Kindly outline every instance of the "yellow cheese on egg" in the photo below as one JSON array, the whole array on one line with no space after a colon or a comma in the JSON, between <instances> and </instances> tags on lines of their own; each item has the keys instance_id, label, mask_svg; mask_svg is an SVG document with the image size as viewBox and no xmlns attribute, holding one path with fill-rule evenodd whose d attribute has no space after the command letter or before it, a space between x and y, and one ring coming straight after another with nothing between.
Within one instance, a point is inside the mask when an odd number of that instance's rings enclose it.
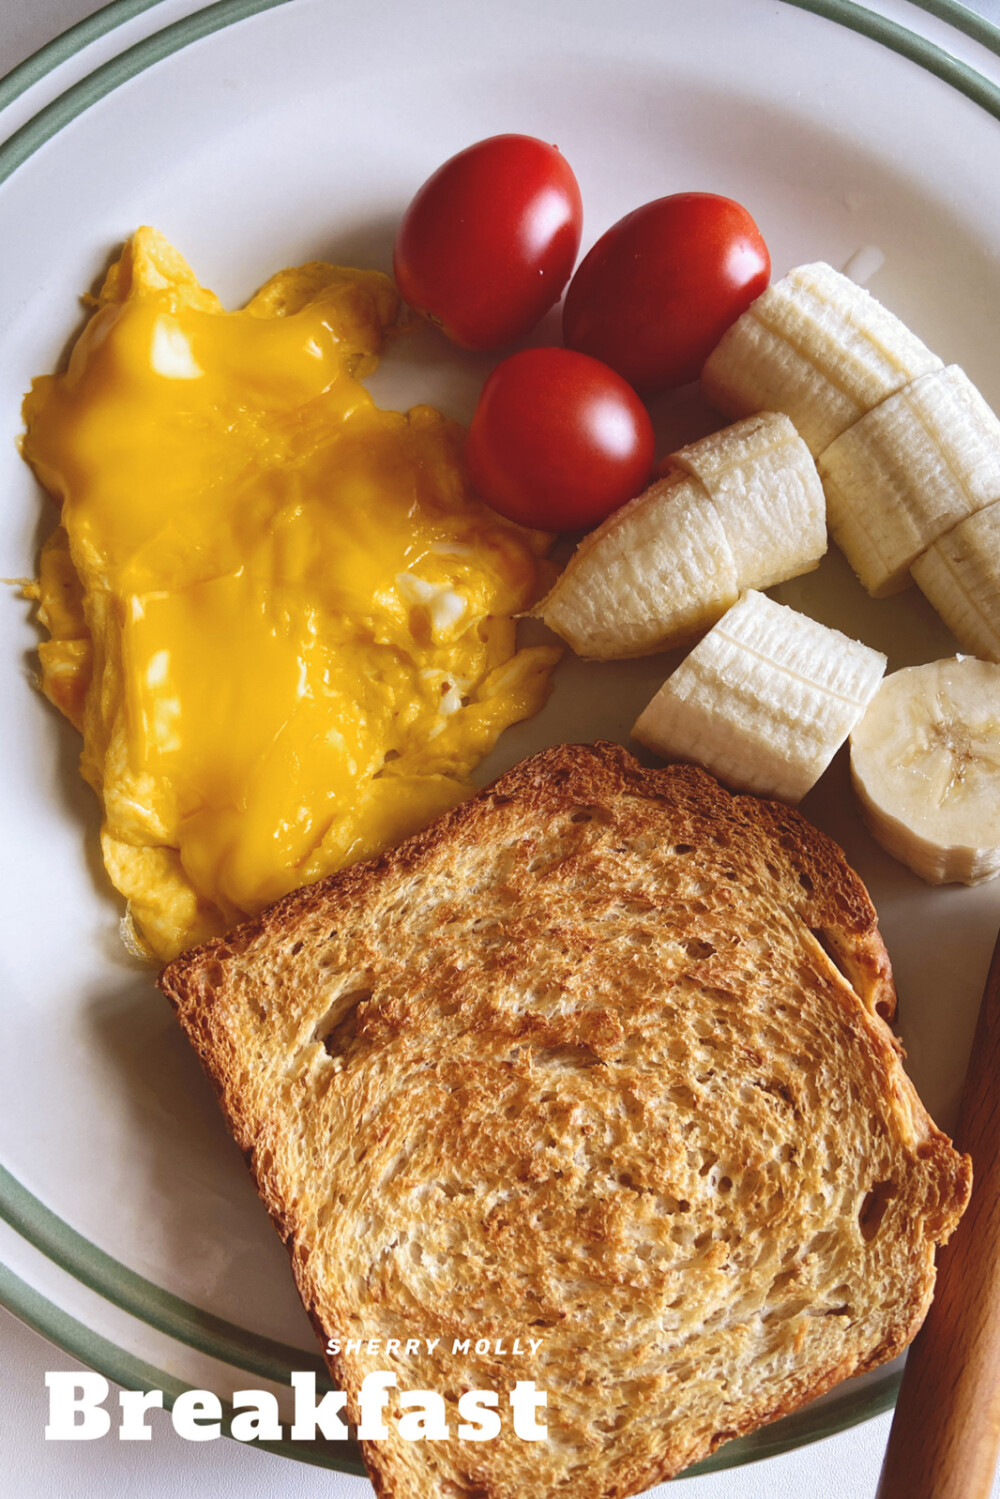
<instances>
[{"instance_id":1,"label":"yellow cheese on egg","mask_svg":"<svg viewBox=\"0 0 1000 1499\"><path fill-rule=\"evenodd\" d=\"M394 843L470 793L470 773L506 726L539 708L557 652L543 646L515 653L513 615L532 604L545 538L502 522L469 492L461 462L462 429L427 406L402 413L378 409L359 377L372 371L398 310L397 294L386 276L316 264L278 273L240 312L226 312L161 235L142 228L116 262L63 373L36 380L25 402L24 454L61 508L60 526L43 552L39 579L40 617L52 636L41 648L43 687L84 732L83 771L103 799L105 863L152 953L165 959L298 886Z\"/></svg>"}]
</instances>

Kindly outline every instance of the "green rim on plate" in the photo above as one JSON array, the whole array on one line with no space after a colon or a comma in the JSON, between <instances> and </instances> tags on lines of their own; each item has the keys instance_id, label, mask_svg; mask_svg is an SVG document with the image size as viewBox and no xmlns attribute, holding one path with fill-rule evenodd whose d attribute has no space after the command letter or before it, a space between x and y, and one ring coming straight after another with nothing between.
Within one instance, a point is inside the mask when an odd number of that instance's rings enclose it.
<instances>
[{"instance_id":1,"label":"green rim on plate","mask_svg":"<svg viewBox=\"0 0 1000 1499\"><path fill-rule=\"evenodd\" d=\"M0 1166L0 1216L49 1261L141 1323L233 1368L286 1385L292 1368L326 1372L319 1358L250 1332L176 1297L123 1265L76 1232ZM218 0L152 34L92 71L39 111L0 146L0 184L69 123L128 80L191 43L289 0ZM163 1390L167 1408L187 1385L122 1349L76 1320L0 1265L0 1303L59 1348L126 1388ZM901 1376L887 1373L860 1391L847 1389L824 1404L820 1430L815 1409L808 1406L779 1422L725 1445L717 1454L687 1471L686 1476L729 1468L776 1455L846 1429L893 1407ZM787 4L848 28L910 60L1000 120L1000 87L929 40L849 0L782 0ZM114 0L39 50L0 81L0 109L95 40L152 8L159 0ZM954 0L913 0L914 4L1000 56L1000 29ZM356 1449L338 1450L331 1443L255 1443L283 1456L349 1473L365 1474Z\"/></svg>"},{"instance_id":2,"label":"green rim on plate","mask_svg":"<svg viewBox=\"0 0 1000 1499\"><path fill-rule=\"evenodd\" d=\"M974 11L958 0L910 0L918 8L944 21L995 53L1000 56L1000 27Z\"/></svg>"},{"instance_id":3,"label":"green rim on plate","mask_svg":"<svg viewBox=\"0 0 1000 1499\"><path fill-rule=\"evenodd\" d=\"M74 1230L0 1165L0 1218L51 1262L124 1311L158 1331L194 1349L254 1375L287 1385L290 1370L312 1370L326 1389L332 1388L322 1356L257 1335L179 1298L126 1267Z\"/></svg>"},{"instance_id":4,"label":"green rim on plate","mask_svg":"<svg viewBox=\"0 0 1000 1499\"><path fill-rule=\"evenodd\" d=\"M93 42L157 4L161 0L111 0L96 12L77 23L34 52L0 79L0 110L4 109L19 96L64 62L76 55Z\"/></svg>"},{"instance_id":5,"label":"green rim on plate","mask_svg":"<svg viewBox=\"0 0 1000 1499\"><path fill-rule=\"evenodd\" d=\"M5 1267L0 1264L0 1302L28 1326L110 1380L127 1389L163 1391L164 1408L170 1410L178 1396L192 1387L174 1376L121 1349L48 1301ZM356 1444L351 1440L338 1450L323 1439L314 1443L260 1440L252 1444L278 1455L366 1477L366 1470ZM222 1432L229 1437L234 1407L223 1402ZM305 1367L309 1361L305 1359L294 1368Z\"/></svg>"},{"instance_id":6,"label":"green rim on plate","mask_svg":"<svg viewBox=\"0 0 1000 1499\"><path fill-rule=\"evenodd\" d=\"M60 95L10 136L0 148L0 184L48 140L89 107L139 73L191 43L235 23L288 2L284 0L217 0L213 3L151 35L105 63ZM805 10L850 29L894 51L932 73L1000 120L1000 88L971 67L914 32L849 0L781 0L785 4ZM28 81L15 88L13 97L87 43L150 8L157 0L116 0L54 41L0 81L0 106L9 101L2 92L24 69L29 71ZM947 22L1000 56L1000 30L955 0L912 0L919 8Z\"/></svg>"}]
</instances>

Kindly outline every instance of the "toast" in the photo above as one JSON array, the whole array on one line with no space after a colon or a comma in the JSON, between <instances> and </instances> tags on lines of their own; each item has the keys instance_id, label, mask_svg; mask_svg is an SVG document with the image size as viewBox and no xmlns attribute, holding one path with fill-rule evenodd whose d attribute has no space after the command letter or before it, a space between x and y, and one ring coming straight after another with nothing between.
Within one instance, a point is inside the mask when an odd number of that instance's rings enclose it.
<instances>
[{"instance_id":1,"label":"toast","mask_svg":"<svg viewBox=\"0 0 1000 1499\"><path fill-rule=\"evenodd\" d=\"M377 1493L397 1499L514 1499L557 1492L569 1499L618 1499L663 1481L733 1437L789 1412L844 1378L894 1357L916 1333L933 1293L935 1246L950 1235L969 1196L971 1167L930 1120L905 1072L887 1021L896 1003L889 964L867 893L835 844L788 807L728 793L697 767L642 768L618 745L558 746L529 759L396 850L295 893L227 936L176 959L159 979L211 1078L289 1256L304 1303L323 1338L381 1338L376 1353L342 1351L328 1362L355 1420L361 1380L377 1368L397 1372L399 1387L438 1391L446 1400L449 1439L405 1441L389 1404L385 1438L361 1443ZM497 1390L502 1414L517 1380L546 1392L547 1439L523 1440L507 1424L493 1441L459 1440L456 1400L468 1388ZM432 1353L386 1357L385 1339L440 1339ZM453 1352L453 1340L490 1340L489 1355ZM535 1354L507 1357L515 1339Z\"/></svg>"}]
</instances>

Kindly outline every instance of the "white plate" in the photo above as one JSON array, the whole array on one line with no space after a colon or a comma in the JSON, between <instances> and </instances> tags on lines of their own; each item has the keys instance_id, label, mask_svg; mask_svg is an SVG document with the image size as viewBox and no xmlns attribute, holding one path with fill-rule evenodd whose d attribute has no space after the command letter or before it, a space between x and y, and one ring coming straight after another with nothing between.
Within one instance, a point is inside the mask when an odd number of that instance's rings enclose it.
<instances>
[{"instance_id":1,"label":"white plate","mask_svg":"<svg viewBox=\"0 0 1000 1499\"><path fill-rule=\"evenodd\" d=\"M6 253L0 295L0 575L29 575L53 514L16 454L19 400L31 376L56 364L81 316L77 298L136 224L155 223L184 251L201 277L235 305L276 267L319 256L389 268L393 227L414 187L453 150L491 133L515 129L556 141L576 170L584 193L587 244L628 208L673 190L726 192L749 205L769 242L776 270L817 257L842 265L866 246L885 256L870 286L947 360L962 362L996 407L1000 400L992 311L1000 304L999 89L924 41L839 0L776 4L771 0L509 0L493 6L448 0L349 7L299 0L269 7L226 0L134 46L62 94L0 150L0 238ZM76 773L78 738L30 687L36 629L11 589L0 596L0 691L6 731L0 744L0 992L2 996L0 1234L2 1299L51 1338L126 1385L284 1388L289 1367L319 1366L312 1333L293 1292L288 1266L171 1013L118 942L119 909L98 865L96 804ZM874 893L899 980L902 1030L919 1090L942 1124L951 1121L1000 907L1000 888L929 890L879 852L863 831L851 806L841 757L804 809L840 840ZM536 720L506 734L484 775L558 739L620 738L671 665L664 656L622 667L563 665L551 702ZM889 652L892 667L948 653L955 646L919 595L874 604L834 555L818 573L777 590L780 597ZM388 358L373 385L386 405L426 399L467 418L488 360L451 352L430 333ZM850 1383L791 1419L723 1449L708 1466L727 1466L807 1441L886 1408L895 1389L892 1370ZM665 401L657 413L661 433L685 437L686 412ZM297 1456L346 1467L343 1453L302 1448ZM534 341L557 336L551 318Z\"/></svg>"}]
</instances>

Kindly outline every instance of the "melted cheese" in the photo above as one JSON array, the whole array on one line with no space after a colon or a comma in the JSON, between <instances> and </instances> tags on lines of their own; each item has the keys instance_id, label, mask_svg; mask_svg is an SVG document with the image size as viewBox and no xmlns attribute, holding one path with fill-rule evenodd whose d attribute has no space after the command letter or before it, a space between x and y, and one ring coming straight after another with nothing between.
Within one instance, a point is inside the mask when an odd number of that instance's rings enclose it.
<instances>
[{"instance_id":1,"label":"melted cheese","mask_svg":"<svg viewBox=\"0 0 1000 1499\"><path fill-rule=\"evenodd\" d=\"M378 409L357 377L370 371L398 309L395 291L385 276L316 264L278 274L240 313L227 313L159 234L140 229L113 270L62 375L37 379L25 403L25 455L62 507L62 525L42 554L39 616L53 636L42 648L43 683L50 697L84 729L83 770L104 799L104 859L153 952L164 958L308 880L386 847L470 793L468 776L504 727L540 707L556 652L540 647L515 654L511 616L533 600L541 538L505 525L468 493L460 460L461 430L426 406L402 414Z\"/></svg>"}]
</instances>

